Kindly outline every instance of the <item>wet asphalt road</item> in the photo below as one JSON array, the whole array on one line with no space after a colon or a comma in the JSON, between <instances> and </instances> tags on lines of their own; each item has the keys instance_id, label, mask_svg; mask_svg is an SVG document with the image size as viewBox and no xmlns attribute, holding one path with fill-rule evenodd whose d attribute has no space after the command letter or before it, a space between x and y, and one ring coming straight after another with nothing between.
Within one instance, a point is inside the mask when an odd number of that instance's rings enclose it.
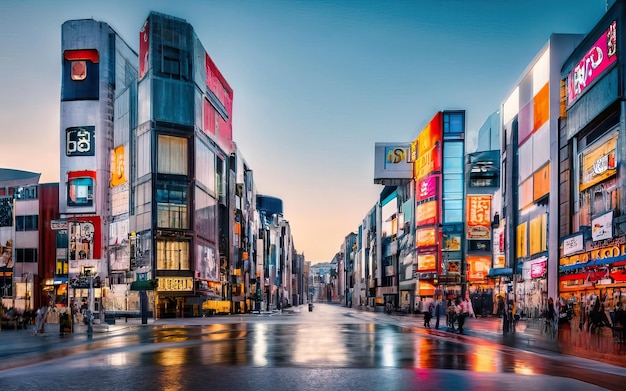
<instances>
[{"instance_id":1,"label":"wet asphalt road","mask_svg":"<svg viewBox=\"0 0 626 391\"><path fill-rule=\"evenodd\" d=\"M50 343L45 337L31 336L20 345L17 337L13 348L0 353L0 390L92 390L184 390L207 389L236 390L398 390L459 389L502 390L526 388L560 390L626 389L626 370L603 364L587 365L587 361L564 356L523 351L486 340L415 327L409 323L383 314L363 313L332 305L316 305L313 312L304 311L273 316L268 314L206 318L159 320L148 326L116 327L105 333L96 333L91 341L77 334Z\"/></svg>"}]
</instances>

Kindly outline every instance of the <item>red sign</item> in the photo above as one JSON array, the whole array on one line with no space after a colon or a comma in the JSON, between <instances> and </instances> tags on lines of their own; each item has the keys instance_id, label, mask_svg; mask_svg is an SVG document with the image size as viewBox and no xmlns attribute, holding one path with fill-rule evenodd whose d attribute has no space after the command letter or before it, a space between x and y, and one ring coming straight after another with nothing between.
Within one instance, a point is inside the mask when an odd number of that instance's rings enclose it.
<instances>
[{"instance_id":1,"label":"red sign","mask_svg":"<svg viewBox=\"0 0 626 391\"><path fill-rule=\"evenodd\" d=\"M143 79L149 67L149 24L147 19L140 31L139 48L139 80Z\"/></svg>"}]
</instances>

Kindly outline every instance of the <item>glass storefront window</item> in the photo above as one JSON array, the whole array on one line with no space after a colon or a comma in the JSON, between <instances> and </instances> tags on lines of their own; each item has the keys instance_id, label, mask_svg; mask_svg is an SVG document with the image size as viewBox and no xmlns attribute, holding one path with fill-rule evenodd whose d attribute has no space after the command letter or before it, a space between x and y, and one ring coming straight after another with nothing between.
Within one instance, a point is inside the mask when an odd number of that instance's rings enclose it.
<instances>
[{"instance_id":1,"label":"glass storefront window","mask_svg":"<svg viewBox=\"0 0 626 391\"><path fill-rule=\"evenodd\" d=\"M157 270L190 270L190 264L189 259L190 255L189 250L189 242L185 241L180 241L158 240L157 245L156 257L157 259Z\"/></svg>"},{"instance_id":2,"label":"glass storefront window","mask_svg":"<svg viewBox=\"0 0 626 391\"><path fill-rule=\"evenodd\" d=\"M188 206L188 193L186 184L174 183L170 183L159 182L156 189L157 213L157 226L161 228L189 229Z\"/></svg>"}]
</instances>

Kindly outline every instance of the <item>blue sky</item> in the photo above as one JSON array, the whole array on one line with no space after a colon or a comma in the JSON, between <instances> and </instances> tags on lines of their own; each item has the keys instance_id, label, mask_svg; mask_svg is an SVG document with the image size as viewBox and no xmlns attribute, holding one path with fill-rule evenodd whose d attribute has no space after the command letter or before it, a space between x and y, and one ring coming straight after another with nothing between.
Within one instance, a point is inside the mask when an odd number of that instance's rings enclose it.
<instances>
[{"instance_id":1,"label":"blue sky","mask_svg":"<svg viewBox=\"0 0 626 391\"><path fill-rule=\"evenodd\" d=\"M282 0L128 1L67 1L1 0L0 5L0 130L3 142L0 167L42 172L42 182L59 182L59 114L61 59L60 44L61 24L66 20L91 18L108 23L137 51L139 30L151 9L181 18L192 24L202 43L234 90L233 117L233 137L253 171L259 192L284 199L285 218L290 221L296 249L312 262L330 261L346 235L355 230L376 201L382 187L373 184L374 142L412 141L438 110L466 109L469 149L476 143L472 135L499 106L552 33L587 33L605 12L605 0L532 0L294 1Z\"/></svg>"}]
</instances>

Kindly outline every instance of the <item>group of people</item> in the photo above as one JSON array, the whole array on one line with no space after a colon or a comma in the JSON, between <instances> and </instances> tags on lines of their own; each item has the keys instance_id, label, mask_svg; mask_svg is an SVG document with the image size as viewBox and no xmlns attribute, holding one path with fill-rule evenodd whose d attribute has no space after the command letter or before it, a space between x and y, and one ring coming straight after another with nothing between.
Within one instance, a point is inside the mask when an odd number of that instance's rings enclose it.
<instances>
[{"instance_id":1,"label":"group of people","mask_svg":"<svg viewBox=\"0 0 626 391\"><path fill-rule=\"evenodd\" d=\"M448 298L446 304L439 298L429 304L427 311L424 314L424 328L431 328L431 322L432 318L435 318L435 329L439 329L440 319L442 315L446 315L446 325L450 330L462 333L464 332L464 325L467 317L475 317L472 303L467 296L463 301L458 297L454 298Z\"/></svg>"}]
</instances>

